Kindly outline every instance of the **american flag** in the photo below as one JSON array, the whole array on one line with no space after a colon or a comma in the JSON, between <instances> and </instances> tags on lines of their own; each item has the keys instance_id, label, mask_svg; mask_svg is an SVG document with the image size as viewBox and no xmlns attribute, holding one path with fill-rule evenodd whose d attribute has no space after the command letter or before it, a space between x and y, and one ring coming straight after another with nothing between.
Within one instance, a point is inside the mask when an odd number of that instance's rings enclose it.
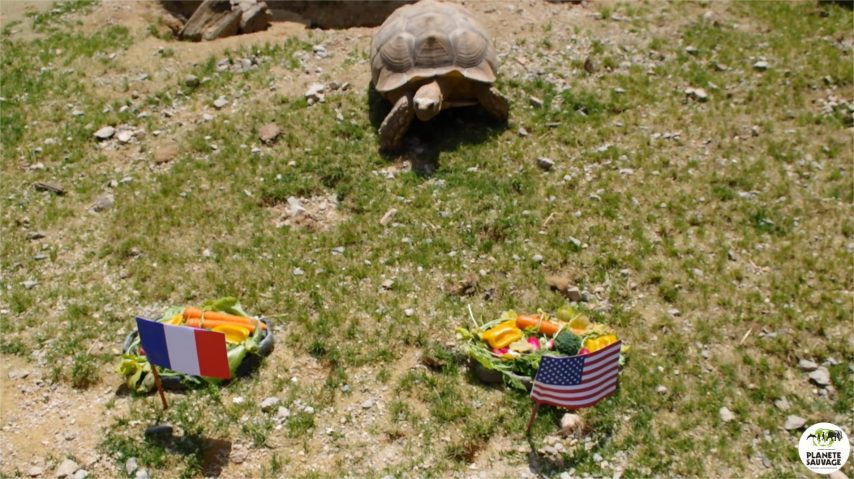
<instances>
[{"instance_id":1,"label":"american flag","mask_svg":"<svg viewBox=\"0 0 854 479\"><path fill-rule=\"evenodd\" d=\"M573 409L591 407L617 390L621 340L597 351L583 355L557 357L553 356L543 356L541 360L531 393L532 399L538 403Z\"/></svg>"}]
</instances>

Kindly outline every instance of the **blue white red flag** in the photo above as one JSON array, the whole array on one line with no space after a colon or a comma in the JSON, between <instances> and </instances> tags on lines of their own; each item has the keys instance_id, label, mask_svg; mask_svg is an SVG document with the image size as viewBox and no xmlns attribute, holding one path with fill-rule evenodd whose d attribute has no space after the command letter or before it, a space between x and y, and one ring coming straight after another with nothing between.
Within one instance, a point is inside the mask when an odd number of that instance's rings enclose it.
<instances>
[{"instance_id":1,"label":"blue white red flag","mask_svg":"<svg viewBox=\"0 0 854 479\"><path fill-rule=\"evenodd\" d=\"M191 375L228 379L230 375L225 338L223 333L183 326L172 325L137 317L136 319L142 347L149 363Z\"/></svg>"},{"instance_id":2,"label":"blue white red flag","mask_svg":"<svg viewBox=\"0 0 854 479\"><path fill-rule=\"evenodd\" d=\"M583 355L569 356L543 356L531 391L532 400L539 403L572 409L584 408L593 406L606 397L614 393L617 390L621 341L617 341L597 351Z\"/></svg>"}]
</instances>

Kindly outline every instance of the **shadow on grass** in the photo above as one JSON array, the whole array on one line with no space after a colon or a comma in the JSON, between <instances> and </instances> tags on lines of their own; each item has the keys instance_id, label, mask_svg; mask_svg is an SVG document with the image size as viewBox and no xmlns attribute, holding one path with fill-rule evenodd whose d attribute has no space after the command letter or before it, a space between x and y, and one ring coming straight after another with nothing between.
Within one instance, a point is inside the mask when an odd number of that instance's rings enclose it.
<instances>
[{"instance_id":1,"label":"shadow on grass","mask_svg":"<svg viewBox=\"0 0 854 479\"><path fill-rule=\"evenodd\" d=\"M454 151L462 145L483 143L498 135L507 128L507 122L497 120L479 106L446 109L427 123L415 119L404 137L403 146L396 152L379 151L388 160L399 159L410 162L413 171L421 177L431 177L438 168L440 154L444 151ZM391 105L375 89L372 83L368 85L368 97L369 116L372 127L377 130L391 109Z\"/></svg>"}]
</instances>

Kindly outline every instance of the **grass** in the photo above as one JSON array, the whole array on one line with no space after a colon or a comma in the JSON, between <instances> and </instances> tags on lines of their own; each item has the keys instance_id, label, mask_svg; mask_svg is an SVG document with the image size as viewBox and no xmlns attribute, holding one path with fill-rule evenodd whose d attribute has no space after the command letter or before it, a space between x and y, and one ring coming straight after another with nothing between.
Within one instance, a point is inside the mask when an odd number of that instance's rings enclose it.
<instances>
[{"instance_id":1,"label":"grass","mask_svg":"<svg viewBox=\"0 0 854 479\"><path fill-rule=\"evenodd\" d=\"M83 33L69 20L89 2L64 2L64 10L33 15L34 24L50 26L34 41L3 34L0 134L2 138L0 276L0 354L39 359L50 380L89 392L118 383L112 350L130 329L133 315L226 295L238 296L251 313L282 315L276 352L255 375L219 389L170 394L171 409L160 412L156 396L117 399L103 445L122 475L128 457L168 475L194 476L209 466L213 440L247 447L265 476L325 477L406 473L440 477L465 473L469 464L499 461L511 471L528 464L523 433L530 405L526 396L478 384L456 350L453 328L467 323L468 307L487 320L509 308L554 310L565 302L544 283L546 274L569 273L594 297L587 307L597 320L614 325L632 348L618 395L585 412L592 449L576 448L542 473L610 474L593 455L621 465L627 478L653 475L783 477L803 474L791 447L796 437L780 428L790 412L852 429L850 315L852 309L852 197L850 112L822 113L816 102L832 94L851 102L854 91L851 53L832 39L850 38L851 12L828 6L824 17L812 3L738 2L716 7L714 19L703 18L695 4L669 4L667 15L688 19L669 29L647 30L657 12L637 5L603 5L600 26L628 16L636 43L594 40L589 51L606 73L590 75L579 61L551 65L572 80L568 90L542 78L502 77L498 85L512 100L512 118L506 130L473 110L446 111L433 124L412 129L421 149L406 156L428 167L396 170L398 162L379 155L363 86L328 93L325 103L310 106L300 95L267 88L283 75L298 75L317 38L308 34L275 44L236 48L192 65L179 62L181 47L172 43L157 58L174 69L161 85L130 100L130 86L114 85L114 97L93 94L91 72L113 69L103 58L159 33L159 25L138 33L118 25ZM161 168L99 148L91 134L103 125L128 124L149 132L140 142L143 159L162 141L150 133L159 129L178 143L178 160ZM338 221L316 230L272 226L278 209L291 195L309 199L328 195L338 200ZM840 362L830 368L835 394L817 396L796 367L802 357ZM162 110L180 106L199 115L221 94L240 105L182 130ZM141 439L140 424L172 422L182 433L164 444ZM556 430L562 411L543 408L530 442L538 447ZM251 154L260 127L272 121L285 128L279 142ZM262 399L275 394L292 413L283 421L259 410ZM619 66L634 48L662 53L650 66ZM516 41L524 50L562 52L546 27L543 40ZM470 273L478 276L477 294L464 298L446 292ZM258 67L245 72L219 71L218 63L255 56ZM87 211L94 199L108 191L116 197L116 207L97 215ZM60 182L69 192L61 197L32 190L33 181ZM687 86L707 89L709 102L692 102L682 94ZM367 68L356 49L341 60L350 68ZM535 165L539 155L555 159L555 171L545 173ZM726 405L738 420L722 424L717 411ZM386 451L395 458L381 470L371 463ZM205 79L197 89L183 85L187 73ZM794 404L788 413L772 407L779 396ZM763 73L751 66L761 55L772 65ZM421 354L433 357L434 369L417 366ZM316 469L300 464L299 453L318 460ZM378 221L391 207L398 211L390 225ZM368 411L359 406L371 394L380 402ZM45 240L26 241L29 231L46 231ZM128 175L134 180L111 189L104 185ZM760 454L772 461L769 469L751 459ZM541 109L528 105L529 95L544 100ZM531 137L514 134L524 124Z\"/></svg>"}]
</instances>

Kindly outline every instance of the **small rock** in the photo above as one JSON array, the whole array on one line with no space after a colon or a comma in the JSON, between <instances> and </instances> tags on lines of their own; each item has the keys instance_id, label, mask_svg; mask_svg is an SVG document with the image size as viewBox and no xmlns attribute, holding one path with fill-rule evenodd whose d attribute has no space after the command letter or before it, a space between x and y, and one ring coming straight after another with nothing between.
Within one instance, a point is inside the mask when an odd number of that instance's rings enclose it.
<instances>
[{"instance_id":1,"label":"small rock","mask_svg":"<svg viewBox=\"0 0 854 479\"><path fill-rule=\"evenodd\" d=\"M324 96L325 86L321 83L312 83L306 91L305 93L305 97L308 101L311 104L324 101Z\"/></svg>"},{"instance_id":2,"label":"small rock","mask_svg":"<svg viewBox=\"0 0 854 479\"><path fill-rule=\"evenodd\" d=\"M245 402L245 398L241 396L237 396L232 399L232 403L236 405L239 405L244 403Z\"/></svg>"},{"instance_id":3,"label":"small rock","mask_svg":"<svg viewBox=\"0 0 854 479\"><path fill-rule=\"evenodd\" d=\"M784 429L789 430L796 430L801 428L806 424L806 419L795 415L788 415L784 424Z\"/></svg>"},{"instance_id":4,"label":"small rock","mask_svg":"<svg viewBox=\"0 0 854 479\"><path fill-rule=\"evenodd\" d=\"M61 196L65 195L66 191L60 186L53 183L40 182L36 182L33 186L38 191L44 191L52 193Z\"/></svg>"},{"instance_id":5,"label":"small rock","mask_svg":"<svg viewBox=\"0 0 854 479\"><path fill-rule=\"evenodd\" d=\"M141 469L137 471L135 475L135 479L150 479L150 475L146 469Z\"/></svg>"},{"instance_id":6,"label":"small rock","mask_svg":"<svg viewBox=\"0 0 854 479\"><path fill-rule=\"evenodd\" d=\"M24 379L30 375L30 371L23 369L15 369L9 371L7 375L9 379L13 380Z\"/></svg>"},{"instance_id":7,"label":"small rock","mask_svg":"<svg viewBox=\"0 0 854 479\"><path fill-rule=\"evenodd\" d=\"M97 212L101 212L106 210L112 207L115 203L115 199L113 195L108 193L108 194L103 195L96 199L91 208L92 211Z\"/></svg>"},{"instance_id":8,"label":"small rock","mask_svg":"<svg viewBox=\"0 0 854 479\"><path fill-rule=\"evenodd\" d=\"M154 155L154 162L157 164L167 163L173 161L177 157L178 153L178 148L176 144L168 144L160 147L155 150Z\"/></svg>"},{"instance_id":9,"label":"small rock","mask_svg":"<svg viewBox=\"0 0 854 479\"><path fill-rule=\"evenodd\" d=\"M71 112L72 116L78 117L84 115L84 111L77 109L76 109Z\"/></svg>"},{"instance_id":10,"label":"small rock","mask_svg":"<svg viewBox=\"0 0 854 479\"><path fill-rule=\"evenodd\" d=\"M137 471L138 467L138 463L136 458L135 457L131 457L126 461L125 468L127 472L128 475L133 474Z\"/></svg>"},{"instance_id":11,"label":"small rock","mask_svg":"<svg viewBox=\"0 0 854 479\"><path fill-rule=\"evenodd\" d=\"M546 157L539 157L537 160L537 164L542 170L547 171L551 171L555 165L554 161Z\"/></svg>"},{"instance_id":12,"label":"small rock","mask_svg":"<svg viewBox=\"0 0 854 479\"><path fill-rule=\"evenodd\" d=\"M668 314L669 314L674 317L678 317L681 316L681 312L679 309L675 308L668 308Z\"/></svg>"},{"instance_id":13,"label":"small rock","mask_svg":"<svg viewBox=\"0 0 854 479\"><path fill-rule=\"evenodd\" d=\"M582 293L579 288L575 287L567 287L564 294L569 301L576 302L580 302L582 299Z\"/></svg>"},{"instance_id":14,"label":"small rock","mask_svg":"<svg viewBox=\"0 0 854 479\"><path fill-rule=\"evenodd\" d=\"M536 263L542 263L544 259L542 255L538 254L536 254L532 256L532 260Z\"/></svg>"},{"instance_id":15,"label":"small rock","mask_svg":"<svg viewBox=\"0 0 854 479\"><path fill-rule=\"evenodd\" d=\"M28 240L35 240L42 239L46 237L46 233L39 231L33 231L35 232L31 232L27 233L26 238Z\"/></svg>"},{"instance_id":16,"label":"small rock","mask_svg":"<svg viewBox=\"0 0 854 479\"><path fill-rule=\"evenodd\" d=\"M786 398L780 398L774 401L775 408L776 407L782 411L786 411L790 408L790 404Z\"/></svg>"},{"instance_id":17,"label":"small rock","mask_svg":"<svg viewBox=\"0 0 854 479\"><path fill-rule=\"evenodd\" d=\"M290 415L290 411L288 408L280 406L279 408L278 406L276 417L281 420L287 419Z\"/></svg>"},{"instance_id":18,"label":"small rock","mask_svg":"<svg viewBox=\"0 0 854 479\"><path fill-rule=\"evenodd\" d=\"M144 436L149 439L167 439L173 435L173 428L170 424L166 423L162 423L147 427L144 432Z\"/></svg>"},{"instance_id":19,"label":"small rock","mask_svg":"<svg viewBox=\"0 0 854 479\"><path fill-rule=\"evenodd\" d=\"M584 69L587 73L592 74L596 72L597 68L594 62L591 57L588 56L585 60L584 65Z\"/></svg>"},{"instance_id":20,"label":"small rock","mask_svg":"<svg viewBox=\"0 0 854 479\"><path fill-rule=\"evenodd\" d=\"M561 434L566 435L571 435L582 431L584 427L584 420L580 415L571 413L565 413L561 419Z\"/></svg>"},{"instance_id":21,"label":"small rock","mask_svg":"<svg viewBox=\"0 0 854 479\"><path fill-rule=\"evenodd\" d=\"M543 100L537 97L533 96L529 96L529 102L533 107L537 108L541 108L544 104Z\"/></svg>"},{"instance_id":22,"label":"small rock","mask_svg":"<svg viewBox=\"0 0 854 479\"><path fill-rule=\"evenodd\" d=\"M228 105L229 101L224 97L220 96L213 102L213 106L218 110L223 108Z\"/></svg>"},{"instance_id":23,"label":"small rock","mask_svg":"<svg viewBox=\"0 0 854 479\"><path fill-rule=\"evenodd\" d=\"M705 89L701 88L687 88L684 93L690 98L697 101L702 102L706 102L709 98L708 94Z\"/></svg>"},{"instance_id":24,"label":"small rock","mask_svg":"<svg viewBox=\"0 0 854 479\"><path fill-rule=\"evenodd\" d=\"M231 462L236 464L240 464L244 462L248 457L248 453L246 449L241 447L239 448L233 448L231 452L230 457Z\"/></svg>"},{"instance_id":25,"label":"small rock","mask_svg":"<svg viewBox=\"0 0 854 479\"><path fill-rule=\"evenodd\" d=\"M108 140L114 136L116 132L115 128L111 126L105 126L94 132L94 136L100 141Z\"/></svg>"},{"instance_id":26,"label":"small rock","mask_svg":"<svg viewBox=\"0 0 854 479\"><path fill-rule=\"evenodd\" d=\"M525 137L529 136L529 132L523 127L520 127L517 132L519 136L524 137Z\"/></svg>"},{"instance_id":27,"label":"small rock","mask_svg":"<svg viewBox=\"0 0 854 479\"><path fill-rule=\"evenodd\" d=\"M406 317L411 317L415 314L415 310L411 308L407 308L403 310Z\"/></svg>"},{"instance_id":28,"label":"small rock","mask_svg":"<svg viewBox=\"0 0 854 479\"><path fill-rule=\"evenodd\" d=\"M361 406L364 409L369 409L373 408L374 404L374 403L373 399L368 399L362 403Z\"/></svg>"},{"instance_id":29,"label":"small rock","mask_svg":"<svg viewBox=\"0 0 854 479\"><path fill-rule=\"evenodd\" d=\"M388 280L384 280L381 284L381 287L386 290L391 290L394 285L394 281L390 279L386 279Z\"/></svg>"},{"instance_id":30,"label":"small rock","mask_svg":"<svg viewBox=\"0 0 854 479\"><path fill-rule=\"evenodd\" d=\"M721 419L725 422L730 422L734 420L735 418L735 414L727 408L722 406L719 410L719 415Z\"/></svg>"},{"instance_id":31,"label":"small rock","mask_svg":"<svg viewBox=\"0 0 854 479\"><path fill-rule=\"evenodd\" d=\"M297 267L292 270L292 274L295 276L302 276L305 274L303 270L301 268Z\"/></svg>"},{"instance_id":32,"label":"small rock","mask_svg":"<svg viewBox=\"0 0 854 479\"><path fill-rule=\"evenodd\" d=\"M803 371L808 372L814 371L820 366L813 361L805 359L801 359L798 364L799 368Z\"/></svg>"},{"instance_id":33,"label":"small rock","mask_svg":"<svg viewBox=\"0 0 854 479\"><path fill-rule=\"evenodd\" d=\"M760 60L753 64L753 68L757 70L758 71L766 71L769 67L769 63L765 60Z\"/></svg>"},{"instance_id":34,"label":"small rock","mask_svg":"<svg viewBox=\"0 0 854 479\"><path fill-rule=\"evenodd\" d=\"M214 118L215 117L211 114L207 113L203 113L202 116L202 120L206 122L212 121Z\"/></svg>"},{"instance_id":35,"label":"small rock","mask_svg":"<svg viewBox=\"0 0 854 479\"><path fill-rule=\"evenodd\" d=\"M278 407L281 401L279 397L271 396L273 397L268 397L263 400L261 404L261 410L264 412L270 412L274 410L279 408Z\"/></svg>"},{"instance_id":36,"label":"small rock","mask_svg":"<svg viewBox=\"0 0 854 479\"><path fill-rule=\"evenodd\" d=\"M840 470L838 470L829 474L828 478L831 479L848 479L847 475Z\"/></svg>"},{"instance_id":37,"label":"small rock","mask_svg":"<svg viewBox=\"0 0 854 479\"><path fill-rule=\"evenodd\" d=\"M38 282L33 280L26 280L21 283L25 288L25 289L29 290L33 289L37 284L38 286Z\"/></svg>"},{"instance_id":38,"label":"small rock","mask_svg":"<svg viewBox=\"0 0 854 479\"><path fill-rule=\"evenodd\" d=\"M668 389L667 387L663 385L660 385L656 387L656 392L659 394L663 395L668 393Z\"/></svg>"},{"instance_id":39,"label":"small rock","mask_svg":"<svg viewBox=\"0 0 854 479\"><path fill-rule=\"evenodd\" d=\"M259 129L259 138L262 142L266 143L270 143L275 141L279 137L281 133L281 128L274 123L270 123L263 126Z\"/></svg>"},{"instance_id":40,"label":"small rock","mask_svg":"<svg viewBox=\"0 0 854 479\"><path fill-rule=\"evenodd\" d=\"M117 137L118 141L122 143L126 143L130 142L134 135L132 131L128 130L121 130L120 132L119 130Z\"/></svg>"},{"instance_id":41,"label":"small rock","mask_svg":"<svg viewBox=\"0 0 854 479\"><path fill-rule=\"evenodd\" d=\"M56 478L63 478L70 477L79 469L79 465L74 461L70 459L66 459L61 463L60 463L56 470Z\"/></svg>"},{"instance_id":42,"label":"small rock","mask_svg":"<svg viewBox=\"0 0 854 479\"><path fill-rule=\"evenodd\" d=\"M809 374L809 379L814 383L822 387L826 387L831 384L830 375L828 369L825 367L819 367Z\"/></svg>"},{"instance_id":43,"label":"small rock","mask_svg":"<svg viewBox=\"0 0 854 479\"><path fill-rule=\"evenodd\" d=\"M380 224L383 226L387 226L391 221L397 213L397 209L393 208L391 208L384 214L380 220Z\"/></svg>"},{"instance_id":44,"label":"small rock","mask_svg":"<svg viewBox=\"0 0 854 479\"><path fill-rule=\"evenodd\" d=\"M306 209L298 198L292 196L287 198L287 203L288 201L290 215L293 217L297 217L305 213Z\"/></svg>"},{"instance_id":45,"label":"small rock","mask_svg":"<svg viewBox=\"0 0 854 479\"><path fill-rule=\"evenodd\" d=\"M27 471L27 475L30 477L37 477L43 474L43 468L38 466L31 466Z\"/></svg>"},{"instance_id":46,"label":"small rock","mask_svg":"<svg viewBox=\"0 0 854 479\"><path fill-rule=\"evenodd\" d=\"M600 463L603 461L603 457L598 453L594 453L593 457L593 461L596 463Z\"/></svg>"},{"instance_id":47,"label":"small rock","mask_svg":"<svg viewBox=\"0 0 854 479\"><path fill-rule=\"evenodd\" d=\"M185 77L184 81L184 85L191 88L195 88L199 86L200 82L199 78L194 75L190 74Z\"/></svg>"},{"instance_id":48,"label":"small rock","mask_svg":"<svg viewBox=\"0 0 854 479\"><path fill-rule=\"evenodd\" d=\"M85 479L89 476L89 472L83 469L80 469L74 473L73 478L74 479Z\"/></svg>"}]
</instances>

